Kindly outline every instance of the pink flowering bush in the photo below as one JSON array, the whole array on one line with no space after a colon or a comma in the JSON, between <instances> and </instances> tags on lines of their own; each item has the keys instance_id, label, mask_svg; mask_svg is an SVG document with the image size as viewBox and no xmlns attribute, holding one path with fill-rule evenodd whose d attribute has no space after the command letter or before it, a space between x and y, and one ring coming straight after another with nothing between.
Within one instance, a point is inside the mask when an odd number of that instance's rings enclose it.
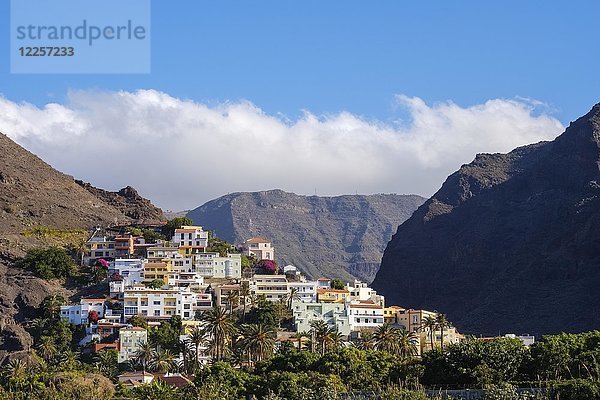
<instances>
[{"instance_id":1,"label":"pink flowering bush","mask_svg":"<svg viewBox=\"0 0 600 400\"><path fill-rule=\"evenodd\" d=\"M272 260L261 260L261 266L267 273L272 274L276 274L278 270L278 266L276 262Z\"/></svg>"},{"instance_id":2,"label":"pink flowering bush","mask_svg":"<svg viewBox=\"0 0 600 400\"><path fill-rule=\"evenodd\" d=\"M104 268L108 268L109 267L109 263L106 260L102 259L98 259L96 263Z\"/></svg>"}]
</instances>

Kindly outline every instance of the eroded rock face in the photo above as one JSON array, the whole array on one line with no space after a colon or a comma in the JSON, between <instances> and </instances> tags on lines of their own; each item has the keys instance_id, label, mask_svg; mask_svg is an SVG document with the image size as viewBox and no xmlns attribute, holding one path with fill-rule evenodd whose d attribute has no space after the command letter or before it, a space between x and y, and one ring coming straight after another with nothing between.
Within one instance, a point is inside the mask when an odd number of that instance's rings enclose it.
<instances>
[{"instance_id":1,"label":"eroded rock face","mask_svg":"<svg viewBox=\"0 0 600 400\"><path fill-rule=\"evenodd\" d=\"M564 133L552 142L544 142L516 149L508 154L482 154L448 178L440 190L420 207L398 230L386 248L381 267L373 283L374 288L386 295L386 302L416 308L436 309L445 312L458 327L467 332L490 334L501 332L547 333L596 329L600 326L600 253L600 105L596 105L588 114L572 123Z\"/></svg>"},{"instance_id":2,"label":"eroded rock face","mask_svg":"<svg viewBox=\"0 0 600 400\"><path fill-rule=\"evenodd\" d=\"M187 214L196 223L214 231L218 236L238 244L253 236L263 236L273 241L276 251L277 260L281 265L294 264L314 278L324 276L349 280L356 278L369 282L373 279L378 268L384 248L398 225L411 215L414 210L425 200L417 195L355 195L332 197L302 196L278 190L261 192L232 194L210 201Z\"/></svg>"},{"instance_id":3,"label":"eroded rock face","mask_svg":"<svg viewBox=\"0 0 600 400\"><path fill-rule=\"evenodd\" d=\"M132 187L128 186L116 192L112 192L97 188L88 183L77 180L75 182L106 203L122 212L123 214L137 222L155 222L165 220L162 210L152 204L150 200L146 199L139 195L137 191Z\"/></svg>"}]
</instances>

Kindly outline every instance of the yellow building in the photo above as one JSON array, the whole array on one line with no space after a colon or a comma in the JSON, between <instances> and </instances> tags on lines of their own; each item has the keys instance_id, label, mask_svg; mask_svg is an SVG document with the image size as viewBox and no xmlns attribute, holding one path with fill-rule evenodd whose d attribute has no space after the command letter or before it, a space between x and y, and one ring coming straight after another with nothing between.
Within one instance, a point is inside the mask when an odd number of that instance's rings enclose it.
<instances>
[{"instance_id":1,"label":"yellow building","mask_svg":"<svg viewBox=\"0 0 600 400\"><path fill-rule=\"evenodd\" d=\"M162 280L166 284L168 283L169 273L171 270L171 259L165 258L160 261L155 260L147 262L144 266L144 282L150 282L154 280Z\"/></svg>"},{"instance_id":2,"label":"yellow building","mask_svg":"<svg viewBox=\"0 0 600 400\"><path fill-rule=\"evenodd\" d=\"M433 342L433 347L440 347L442 334L441 329L435 329L432 331L424 325L426 318L435 318L439 313L425 310L405 309L398 306L391 306L383 310L385 322L389 322L395 325L417 334L419 339L419 355L432 349L432 340ZM458 342L465 337L457 331L455 327L446 327L443 332L444 340L444 345Z\"/></svg>"},{"instance_id":3,"label":"yellow building","mask_svg":"<svg viewBox=\"0 0 600 400\"><path fill-rule=\"evenodd\" d=\"M350 294L350 292L346 290L342 289L333 289L323 288L321 289L317 289L317 302L334 303L343 303Z\"/></svg>"}]
</instances>

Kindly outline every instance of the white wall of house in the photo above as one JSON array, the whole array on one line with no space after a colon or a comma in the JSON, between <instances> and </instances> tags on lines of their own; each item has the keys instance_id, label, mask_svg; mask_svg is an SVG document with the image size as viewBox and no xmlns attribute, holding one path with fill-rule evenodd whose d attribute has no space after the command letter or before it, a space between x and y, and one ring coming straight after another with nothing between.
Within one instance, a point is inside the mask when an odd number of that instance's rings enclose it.
<instances>
[{"instance_id":1,"label":"white wall of house","mask_svg":"<svg viewBox=\"0 0 600 400\"><path fill-rule=\"evenodd\" d=\"M127 319L135 315L140 315L150 318L163 318L178 315L185 320L189 320L194 318L194 309L197 299L197 295L188 289L179 288L175 289L162 289L135 288L131 289L126 289L124 293L124 318Z\"/></svg>"},{"instance_id":2,"label":"white wall of house","mask_svg":"<svg viewBox=\"0 0 600 400\"><path fill-rule=\"evenodd\" d=\"M134 358L141 345L147 342L147 333L146 329L134 327L130 328L121 328L119 331L119 345L120 347L118 355L118 362L122 363Z\"/></svg>"},{"instance_id":3,"label":"white wall of house","mask_svg":"<svg viewBox=\"0 0 600 400\"><path fill-rule=\"evenodd\" d=\"M61 319L64 319L76 325L88 324L88 316L90 311L96 311L101 319L104 315L104 300L100 299L96 299L90 300L86 299L82 299L79 304L65 306L61 306L60 315Z\"/></svg>"}]
</instances>

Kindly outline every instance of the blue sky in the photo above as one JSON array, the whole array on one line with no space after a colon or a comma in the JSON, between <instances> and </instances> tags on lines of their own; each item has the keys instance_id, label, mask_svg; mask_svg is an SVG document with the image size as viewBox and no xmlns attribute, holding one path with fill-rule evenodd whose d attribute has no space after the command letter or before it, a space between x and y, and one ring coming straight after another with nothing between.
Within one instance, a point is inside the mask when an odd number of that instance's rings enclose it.
<instances>
[{"instance_id":1,"label":"blue sky","mask_svg":"<svg viewBox=\"0 0 600 400\"><path fill-rule=\"evenodd\" d=\"M148 74L15 75L9 73L8 48L9 44L8 1L0 1L0 55L0 130L61 170L111 190L131 183L166 209L190 208L226 192L278 188L308 194L326 194L392 192L431 195L449 174L481 152L508 151L515 146L555 137L569 121L587 112L600 98L600 86L597 17L600 13L600 3L592 1L551 2L545 1L290 1L206 1L202 0L152 1L152 72ZM138 130L151 131L167 120L164 130L196 151L194 158L208 145L233 151L245 171L263 165L256 161L278 152L305 152L295 160L283 157L285 176L240 177L240 166L226 172L237 179L207 181L207 187L182 192L180 183L158 192L144 174L106 174L89 168L83 143L76 154L63 146L74 138L104 134L109 142L115 128L125 126L132 118L141 122L120 136L121 146L131 154L139 144ZM243 141L248 135L267 145L251 160ZM369 158L375 166L354 172L357 158ZM165 163L174 165L170 177L188 167L174 159ZM150 137L146 140L149 154L164 143ZM323 180L307 182L306 169Z\"/></svg>"},{"instance_id":2,"label":"blue sky","mask_svg":"<svg viewBox=\"0 0 600 400\"><path fill-rule=\"evenodd\" d=\"M296 116L303 108L319 114L345 110L370 118L385 120L394 117L393 96L398 93L420 97L429 102L451 100L465 107L492 98L529 97L548 103L555 108L555 114L563 123L584 112L599 99L597 24L600 3L592 1L583 2L513 1L492 2L472 1L376 1L188 1L152 1L152 74L145 75L10 75L7 57L8 21L2 24L1 54L5 54L0 71L0 93L12 100L42 104L49 101L61 101L69 89L135 90L141 88L157 89L177 97L206 102L247 99L269 112ZM0 15L8 16L8 1L2 0Z\"/></svg>"}]
</instances>

